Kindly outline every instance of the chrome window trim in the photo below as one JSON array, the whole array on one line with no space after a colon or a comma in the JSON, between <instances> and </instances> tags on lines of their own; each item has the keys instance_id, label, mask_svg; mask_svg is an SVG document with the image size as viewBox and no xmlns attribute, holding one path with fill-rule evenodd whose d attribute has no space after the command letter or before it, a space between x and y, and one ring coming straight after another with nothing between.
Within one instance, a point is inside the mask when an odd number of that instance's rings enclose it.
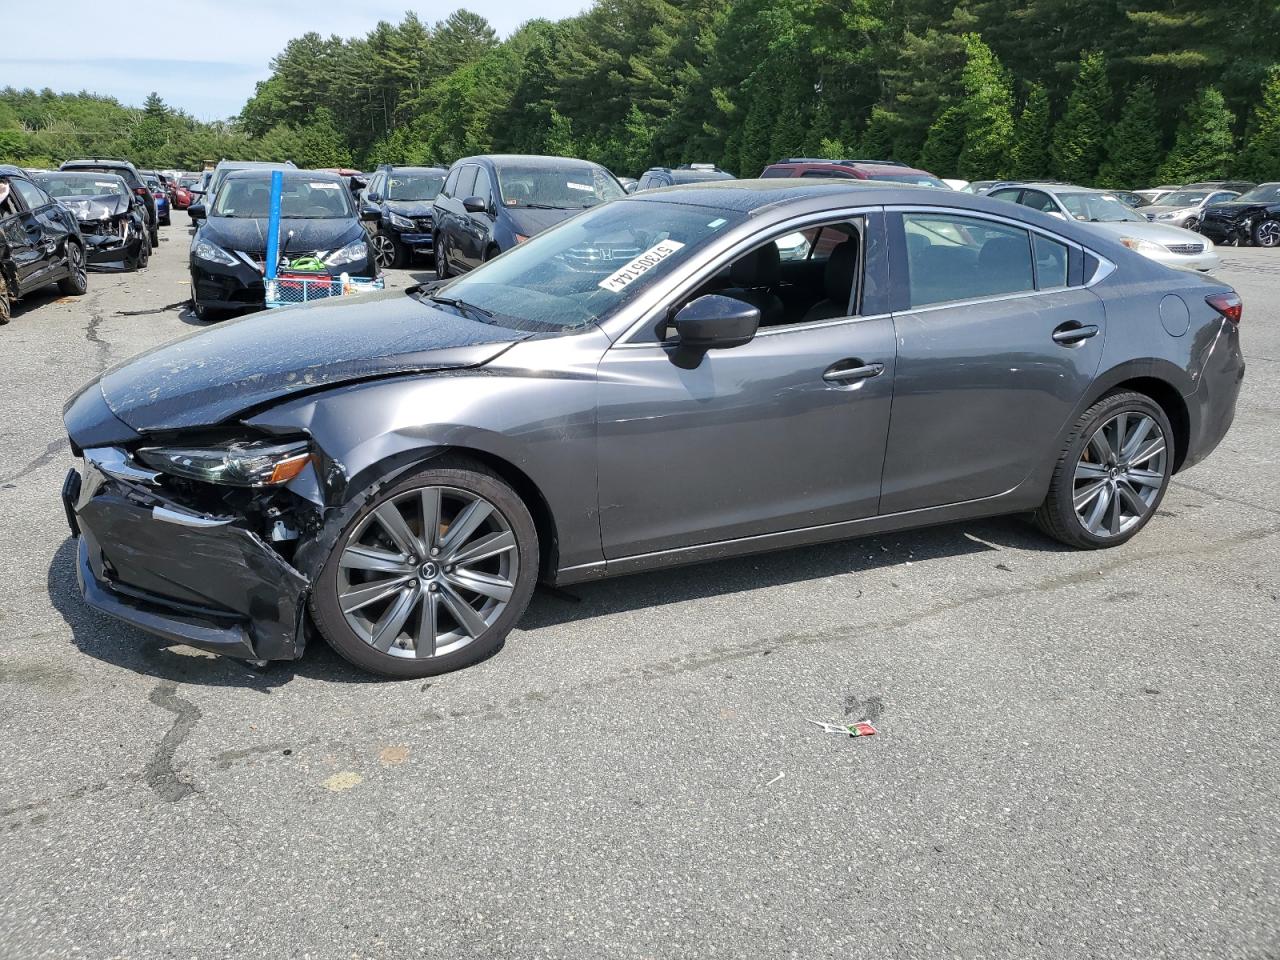
<instances>
[{"instance_id":1,"label":"chrome window trim","mask_svg":"<svg viewBox=\"0 0 1280 960\"><path fill-rule=\"evenodd\" d=\"M849 325L871 321L892 319L893 313L882 313L873 315L848 316L800 324L784 325L759 329L752 340L794 333L798 333L838 326ZM643 349L653 349L666 350L675 345L675 341L632 341L615 343L608 349L633 351Z\"/></svg>"},{"instance_id":2,"label":"chrome window trim","mask_svg":"<svg viewBox=\"0 0 1280 960\"><path fill-rule=\"evenodd\" d=\"M664 301L672 297L690 281L702 282L743 253L761 243L760 237L772 234L778 236L816 225L858 216L865 217L886 208L874 205L868 206L860 205L794 215L788 218L775 221L764 228L749 214L730 232L717 239L714 250L694 263L687 263L619 313L634 313L621 335L614 340L613 346L662 346L662 341L640 342L633 340L653 311ZM839 318L834 321L818 321L813 324L779 326L773 332L781 332L817 324L869 318Z\"/></svg>"}]
</instances>

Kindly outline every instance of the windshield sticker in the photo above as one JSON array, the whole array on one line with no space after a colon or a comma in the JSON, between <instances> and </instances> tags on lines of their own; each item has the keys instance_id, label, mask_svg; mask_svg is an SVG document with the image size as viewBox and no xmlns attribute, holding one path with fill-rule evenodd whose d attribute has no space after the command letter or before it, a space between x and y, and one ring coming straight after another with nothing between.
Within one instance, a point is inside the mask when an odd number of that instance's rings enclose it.
<instances>
[{"instance_id":1,"label":"windshield sticker","mask_svg":"<svg viewBox=\"0 0 1280 960\"><path fill-rule=\"evenodd\" d=\"M709 229L716 229L718 228L727 222L725 218L718 218L706 224Z\"/></svg>"},{"instance_id":2,"label":"windshield sticker","mask_svg":"<svg viewBox=\"0 0 1280 960\"><path fill-rule=\"evenodd\" d=\"M598 283L599 287L618 294L632 283L683 247L683 243L669 239L661 241L638 256L613 274Z\"/></svg>"},{"instance_id":3,"label":"windshield sticker","mask_svg":"<svg viewBox=\"0 0 1280 960\"><path fill-rule=\"evenodd\" d=\"M336 190L340 189L340 184L328 182L313 182L309 184L310 189L315 190Z\"/></svg>"},{"instance_id":4,"label":"windshield sticker","mask_svg":"<svg viewBox=\"0 0 1280 960\"><path fill-rule=\"evenodd\" d=\"M582 184L567 181L566 186L570 189L589 192L593 192L595 188L590 185Z\"/></svg>"},{"instance_id":5,"label":"windshield sticker","mask_svg":"<svg viewBox=\"0 0 1280 960\"><path fill-rule=\"evenodd\" d=\"M107 188L114 187L116 183L112 182L95 181L94 184L95 187L103 187Z\"/></svg>"}]
</instances>

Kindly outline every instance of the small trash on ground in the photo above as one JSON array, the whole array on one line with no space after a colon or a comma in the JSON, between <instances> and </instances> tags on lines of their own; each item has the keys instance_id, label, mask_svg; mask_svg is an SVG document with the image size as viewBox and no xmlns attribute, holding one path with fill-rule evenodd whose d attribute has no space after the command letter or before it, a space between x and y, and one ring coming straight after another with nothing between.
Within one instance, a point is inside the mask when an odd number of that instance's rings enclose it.
<instances>
[{"instance_id":1,"label":"small trash on ground","mask_svg":"<svg viewBox=\"0 0 1280 960\"><path fill-rule=\"evenodd\" d=\"M864 721L853 723L833 723L810 719L806 721L823 728L823 732L843 734L852 737L859 737L875 735L878 731L872 724Z\"/></svg>"}]
</instances>

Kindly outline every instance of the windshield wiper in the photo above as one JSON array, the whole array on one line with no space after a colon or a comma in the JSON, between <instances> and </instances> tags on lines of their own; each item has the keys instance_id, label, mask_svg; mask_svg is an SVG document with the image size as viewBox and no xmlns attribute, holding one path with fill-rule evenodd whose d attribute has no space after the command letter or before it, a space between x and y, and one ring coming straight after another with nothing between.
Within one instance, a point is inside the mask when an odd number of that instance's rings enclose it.
<instances>
[{"instance_id":1,"label":"windshield wiper","mask_svg":"<svg viewBox=\"0 0 1280 960\"><path fill-rule=\"evenodd\" d=\"M525 208L534 209L559 210L569 209L566 207L542 203L523 203L519 205Z\"/></svg>"},{"instance_id":2,"label":"windshield wiper","mask_svg":"<svg viewBox=\"0 0 1280 960\"><path fill-rule=\"evenodd\" d=\"M485 322L492 322L496 318L493 313L480 307L457 298L437 296L428 296L426 299L458 310L464 314L468 313L482 317Z\"/></svg>"}]
</instances>

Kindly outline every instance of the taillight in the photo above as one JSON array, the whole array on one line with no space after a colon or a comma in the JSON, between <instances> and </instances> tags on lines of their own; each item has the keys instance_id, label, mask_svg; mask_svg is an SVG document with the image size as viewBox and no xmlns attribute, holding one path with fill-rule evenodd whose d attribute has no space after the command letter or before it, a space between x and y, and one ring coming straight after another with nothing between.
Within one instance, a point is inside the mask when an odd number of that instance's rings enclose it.
<instances>
[{"instance_id":1,"label":"taillight","mask_svg":"<svg viewBox=\"0 0 1280 960\"><path fill-rule=\"evenodd\" d=\"M1233 292L1210 295L1206 297L1206 302L1224 317L1234 323L1239 324L1242 314L1243 304L1239 295Z\"/></svg>"}]
</instances>

